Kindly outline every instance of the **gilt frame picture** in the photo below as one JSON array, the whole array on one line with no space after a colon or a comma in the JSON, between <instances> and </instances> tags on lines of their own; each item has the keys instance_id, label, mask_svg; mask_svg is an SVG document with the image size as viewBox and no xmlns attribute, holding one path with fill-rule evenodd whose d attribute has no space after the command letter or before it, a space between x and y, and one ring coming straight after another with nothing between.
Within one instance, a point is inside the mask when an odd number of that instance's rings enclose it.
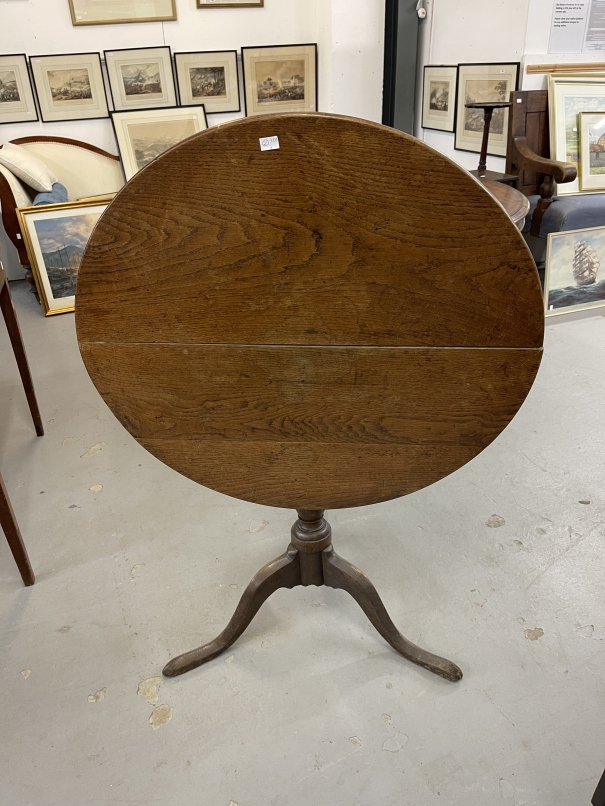
<instances>
[{"instance_id":1,"label":"gilt frame picture","mask_svg":"<svg viewBox=\"0 0 605 806\"><path fill-rule=\"evenodd\" d=\"M465 104L486 101L509 101L511 91L517 90L518 86L520 62L515 62L503 63L458 64L455 139L455 149L465 151L480 153L484 126L484 113L482 109L466 109ZM494 109L491 123L487 154L495 156L506 156L508 132L508 108Z\"/></svg>"},{"instance_id":2,"label":"gilt frame picture","mask_svg":"<svg viewBox=\"0 0 605 806\"><path fill-rule=\"evenodd\" d=\"M109 204L95 200L25 207L17 210L21 230L43 310L45 316L74 311L77 276L83 254L93 229Z\"/></svg>"},{"instance_id":3,"label":"gilt frame picture","mask_svg":"<svg viewBox=\"0 0 605 806\"><path fill-rule=\"evenodd\" d=\"M105 51L105 58L112 100L115 111L121 111L167 107L174 107L177 103L176 91L172 67L171 51L169 45L149 48L123 49Z\"/></svg>"},{"instance_id":4,"label":"gilt frame picture","mask_svg":"<svg viewBox=\"0 0 605 806\"><path fill-rule=\"evenodd\" d=\"M69 0L71 17L73 26L144 22L172 21L177 19L176 8L176 0L148 0L144 3L133 0Z\"/></svg>"},{"instance_id":5,"label":"gilt frame picture","mask_svg":"<svg viewBox=\"0 0 605 806\"><path fill-rule=\"evenodd\" d=\"M246 114L250 116L283 112L318 111L317 43L295 45L247 47L242 47L242 60Z\"/></svg>"},{"instance_id":6,"label":"gilt frame picture","mask_svg":"<svg viewBox=\"0 0 605 806\"><path fill-rule=\"evenodd\" d=\"M457 78L458 69L456 65L426 65L424 69L423 84L423 103L422 124L423 128L440 130L453 133L455 125Z\"/></svg>"},{"instance_id":7,"label":"gilt frame picture","mask_svg":"<svg viewBox=\"0 0 605 806\"><path fill-rule=\"evenodd\" d=\"M30 76L28 69L27 58L25 54L0 55L0 123L10 123L34 121L38 119Z\"/></svg>"},{"instance_id":8,"label":"gilt frame picture","mask_svg":"<svg viewBox=\"0 0 605 806\"><path fill-rule=\"evenodd\" d=\"M162 109L141 110L112 113L112 121L126 179L128 180L162 153L187 138L207 128L207 124L204 105Z\"/></svg>"},{"instance_id":9,"label":"gilt frame picture","mask_svg":"<svg viewBox=\"0 0 605 806\"><path fill-rule=\"evenodd\" d=\"M578 177L581 191L605 191L605 112L579 112L580 153Z\"/></svg>"},{"instance_id":10,"label":"gilt frame picture","mask_svg":"<svg viewBox=\"0 0 605 806\"><path fill-rule=\"evenodd\" d=\"M174 54L177 84L181 106L186 106L203 104L207 114L231 112L239 112L241 107L237 58L237 50L219 51L178 52Z\"/></svg>"},{"instance_id":11,"label":"gilt frame picture","mask_svg":"<svg viewBox=\"0 0 605 806\"><path fill-rule=\"evenodd\" d=\"M75 54L30 56L30 63L39 107L43 122L48 122L105 118L109 117L109 113L99 53L79 53Z\"/></svg>"},{"instance_id":12,"label":"gilt frame picture","mask_svg":"<svg viewBox=\"0 0 605 806\"><path fill-rule=\"evenodd\" d=\"M596 308L605 307L605 226L552 233L548 234L544 289L545 313L547 317L559 314Z\"/></svg>"}]
</instances>

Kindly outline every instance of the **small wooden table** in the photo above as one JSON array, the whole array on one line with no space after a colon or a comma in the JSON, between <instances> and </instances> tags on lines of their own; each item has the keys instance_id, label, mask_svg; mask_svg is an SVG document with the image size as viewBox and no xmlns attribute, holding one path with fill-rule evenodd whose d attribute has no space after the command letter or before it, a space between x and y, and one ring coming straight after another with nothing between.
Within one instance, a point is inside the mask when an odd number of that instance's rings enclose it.
<instances>
[{"instance_id":1,"label":"small wooden table","mask_svg":"<svg viewBox=\"0 0 605 806\"><path fill-rule=\"evenodd\" d=\"M528 198L518 190L500 182L482 179L481 182L488 192L494 196L506 210L512 221L519 230L522 230L527 215L530 209L530 203Z\"/></svg>"},{"instance_id":2,"label":"small wooden table","mask_svg":"<svg viewBox=\"0 0 605 806\"><path fill-rule=\"evenodd\" d=\"M251 117L209 129L171 149L134 177L113 201L95 229L81 265L77 291L76 322L81 353L92 380L111 409L140 445L186 477L238 499L299 511L286 553L263 568L251 582L226 629L215 639L168 662L163 674L174 677L219 655L239 637L264 601L276 588L323 584L349 591L387 642L403 656L450 681L463 676L457 665L412 644L396 628L366 575L334 553L324 510L386 501L428 486L462 466L487 446L511 420L528 392L540 364L544 321L539 278L526 246L503 209L467 173L419 141L393 129L355 119L314 113ZM261 151L263 140L277 135L279 148Z\"/></svg>"}]
</instances>

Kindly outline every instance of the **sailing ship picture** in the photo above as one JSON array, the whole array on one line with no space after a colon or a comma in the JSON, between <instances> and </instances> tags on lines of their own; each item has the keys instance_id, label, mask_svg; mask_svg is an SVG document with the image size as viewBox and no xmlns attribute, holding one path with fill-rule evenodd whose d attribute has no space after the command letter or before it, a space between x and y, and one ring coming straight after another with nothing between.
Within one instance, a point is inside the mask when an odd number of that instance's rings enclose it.
<instances>
[{"instance_id":1,"label":"sailing ship picture","mask_svg":"<svg viewBox=\"0 0 605 806\"><path fill-rule=\"evenodd\" d=\"M565 232L553 233L548 236L548 244L545 283L545 302L547 315L605 306L605 226Z\"/></svg>"}]
</instances>

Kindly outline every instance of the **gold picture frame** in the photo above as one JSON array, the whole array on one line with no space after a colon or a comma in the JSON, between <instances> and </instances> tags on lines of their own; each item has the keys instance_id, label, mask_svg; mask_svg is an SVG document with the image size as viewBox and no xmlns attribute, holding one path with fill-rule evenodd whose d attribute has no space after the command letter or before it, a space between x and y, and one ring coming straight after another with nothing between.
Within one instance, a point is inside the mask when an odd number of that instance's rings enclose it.
<instances>
[{"instance_id":1,"label":"gold picture frame","mask_svg":"<svg viewBox=\"0 0 605 806\"><path fill-rule=\"evenodd\" d=\"M579 112L579 139L580 143L578 176L581 190L594 192L605 191L605 112Z\"/></svg>"},{"instance_id":2,"label":"gold picture frame","mask_svg":"<svg viewBox=\"0 0 605 806\"><path fill-rule=\"evenodd\" d=\"M73 26L147 22L172 21L177 20L176 5L176 0L148 0L144 5L146 10L141 13L141 3L136 0L122 0L118 3L113 0L69 0L71 17ZM156 8L155 13L149 14L148 10L152 5ZM123 12L116 17L116 8L121 8Z\"/></svg>"},{"instance_id":3,"label":"gold picture frame","mask_svg":"<svg viewBox=\"0 0 605 806\"><path fill-rule=\"evenodd\" d=\"M45 316L73 311L75 307L75 291L79 266L90 235L110 202L101 203L96 199L89 201L79 201L48 205L29 206L17 210L21 231L34 276L37 289Z\"/></svg>"},{"instance_id":4,"label":"gold picture frame","mask_svg":"<svg viewBox=\"0 0 605 806\"><path fill-rule=\"evenodd\" d=\"M264 7L264 0L249 0L242 2L242 0L196 0L196 6L198 9L205 8L222 8L245 7L251 7L260 8Z\"/></svg>"}]
</instances>

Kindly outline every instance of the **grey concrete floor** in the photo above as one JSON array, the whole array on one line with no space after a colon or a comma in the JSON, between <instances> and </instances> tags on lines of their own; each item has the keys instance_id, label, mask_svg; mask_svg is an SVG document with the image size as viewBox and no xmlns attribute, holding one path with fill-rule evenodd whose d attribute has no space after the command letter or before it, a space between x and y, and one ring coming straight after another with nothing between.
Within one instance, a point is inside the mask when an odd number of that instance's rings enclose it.
<instances>
[{"instance_id":1,"label":"grey concrete floor","mask_svg":"<svg viewBox=\"0 0 605 806\"><path fill-rule=\"evenodd\" d=\"M411 639L460 663L465 676L459 684L448 683L404 661L375 633L356 604L343 592L314 588L279 591L266 603L246 633L226 655L180 678L160 682L155 706L137 692L140 682L158 676L170 656L203 643L223 628L253 572L285 549L294 513L240 502L195 485L148 456L120 426L97 395L79 359L72 314L45 319L23 283L12 284L47 431L36 439L3 324L0 328L0 464L38 577L34 588L24 588L4 540L0 539L0 619L3 692L0 805L71 806L118 804L189 806L299 806L310 804L449 806L587 806L605 764L604 639L605 318L598 316L548 326L545 358L531 396L509 428L478 458L448 478L414 495L373 507L330 512L336 549L371 576L397 625ZM149 721L155 707L172 708L171 719L155 729ZM501 526L486 526L493 514L505 520ZM160 723L171 712L164 708L154 713Z\"/></svg>"}]
</instances>

